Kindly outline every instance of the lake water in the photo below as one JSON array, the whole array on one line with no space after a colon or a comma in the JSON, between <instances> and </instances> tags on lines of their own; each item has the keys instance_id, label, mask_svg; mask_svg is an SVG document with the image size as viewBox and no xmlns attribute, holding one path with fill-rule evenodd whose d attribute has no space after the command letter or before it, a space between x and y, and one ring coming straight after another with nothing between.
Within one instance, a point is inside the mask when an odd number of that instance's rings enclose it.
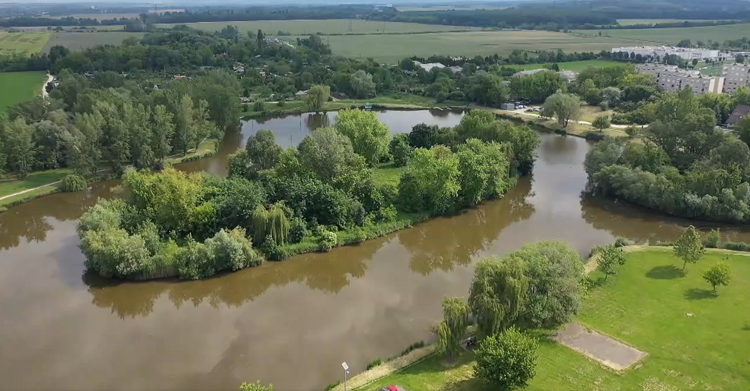
<instances>
[{"instance_id":1,"label":"lake water","mask_svg":"<svg viewBox=\"0 0 750 391\"><path fill-rule=\"evenodd\" d=\"M442 297L467 295L475 261L484 257L509 253L527 242L548 239L567 240L585 257L593 246L608 243L619 235L639 242L676 239L685 223L610 201L586 199L581 194L587 180L582 164L589 145L584 139L543 134L533 177L525 178L501 200L486 203L456 217L435 219L408 229L355 246L334 249L328 254L308 254L203 281L158 281L139 283L113 283L84 275L83 257L78 248L74 221L100 197L111 197L117 181L96 183L86 192L57 194L14 207L0 217L0 390L58 389L65 390L127 389L132 390L237 390L241 381L273 383L276 390L319 390L342 376L340 363L345 360L356 374L375 358L395 355L413 342L431 338L430 327L440 318ZM295 145L313 128L333 123L336 114L295 116L243 123L241 131L227 136L215 157L178 166L189 171L204 170L221 175L226 173L226 156L244 144L247 137L263 127L275 131L280 145ZM460 120L462 113L423 111L378 112L393 133L407 132L418 122L454 127ZM750 241L750 234L726 228L722 232L736 241Z\"/></svg>"}]
</instances>

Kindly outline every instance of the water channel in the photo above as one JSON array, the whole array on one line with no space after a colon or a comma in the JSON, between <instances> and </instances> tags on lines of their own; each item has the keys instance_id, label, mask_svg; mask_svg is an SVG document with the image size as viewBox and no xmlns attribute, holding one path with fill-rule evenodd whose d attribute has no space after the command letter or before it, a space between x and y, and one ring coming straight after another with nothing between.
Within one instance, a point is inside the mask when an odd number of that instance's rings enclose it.
<instances>
[{"instance_id":1,"label":"water channel","mask_svg":"<svg viewBox=\"0 0 750 391\"><path fill-rule=\"evenodd\" d=\"M341 377L340 363L346 360L356 373L374 358L392 356L413 342L431 337L428 329L439 317L442 297L467 295L474 262L482 257L505 254L532 240L557 239L569 242L583 255L595 245L611 242L617 235L640 242L676 239L684 223L611 201L591 200L580 196L587 180L582 165L589 143L579 138L543 134L533 178L525 178L502 200L490 202L456 217L436 219L358 246L338 248L327 254L310 254L203 281L160 281L141 283L114 283L83 275L83 257L77 247L75 220L100 197L111 197L116 181L97 183L84 192L54 195L12 208L0 216L0 389L12 390L51 389L72 390L126 389L131 390L236 390L242 381L272 382L277 390L318 390ZM182 169L226 174L226 155L242 145L249 135L262 128L274 130L281 145L296 145L312 128L332 123L336 114L295 116L243 123L241 132L227 136L215 157L182 165ZM393 132L405 132L418 122L454 127L460 120L462 113L415 111L377 113ZM723 229L732 240L750 241L750 233Z\"/></svg>"}]
</instances>

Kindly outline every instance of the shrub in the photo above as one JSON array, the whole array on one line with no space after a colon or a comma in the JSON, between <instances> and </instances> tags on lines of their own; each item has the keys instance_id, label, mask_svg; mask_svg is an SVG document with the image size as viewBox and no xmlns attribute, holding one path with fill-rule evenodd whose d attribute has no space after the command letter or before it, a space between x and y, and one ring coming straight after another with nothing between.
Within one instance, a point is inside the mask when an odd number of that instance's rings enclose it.
<instances>
[{"instance_id":1,"label":"shrub","mask_svg":"<svg viewBox=\"0 0 750 391\"><path fill-rule=\"evenodd\" d=\"M359 243L363 242L367 239L367 235L365 231L361 228L360 227L356 227L352 229L353 239L352 238L352 243Z\"/></svg>"},{"instance_id":2,"label":"shrub","mask_svg":"<svg viewBox=\"0 0 750 391\"><path fill-rule=\"evenodd\" d=\"M320 238L318 243L320 252L327 252L331 250L337 243L338 239L336 234L332 232L328 231L323 231Z\"/></svg>"},{"instance_id":3,"label":"shrub","mask_svg":"<svg viewBox=\"0 0 750 391\"><path fill-rule=\"evenodd\" d=\"M374 360L367 365L366 370L369 370L378 366L382 365L383 361L379 358L378 358Z\"/></svg>"},{"instance_id":4,"label":"shrub","mask_svg":"<svg viewBox=\"0 0 750 391\"><path fill-rule=\"evenodd\" d=\"M627 246L632 244L632 242L625 238L619 237L615 239L614 246L618 248Z\"/></svg>"},{"instance_id":5,"label":"shrub","mask_svg":"<svg viewBox=\"0 0 750 391\"><path fill-rule=\"evenodd\" d=\"M259 112L263 112L265 108L265 103L261 100L259 100L253 103L253 111Z\"/></svg>"},{"instance_id":6,"label":"shrub","mask_svg":"<svg viewBox=\"0 0 750 391\"><path fill-rule=\"evenodd\" d=\"M742 242L727 242L723 245L725 249L737 251L750 252L750 244Z\"/></svg>"},{"instance_id":7,"label":"shrub","mask_svg":"<svg viewBox=\"0 0 750 391\"><path fill-rule=\"evenodd\" d=\"M537 352L537 344L536 340L520 332L513 327L498 335L490 336L482 341L476 351L476 364L474 370L476 377L500 390L512 390L524 387L535 375Z\"/></svg>"},{"instance_id":8,"label":"shrub","mask_svg":"<svg viewBox=\"0 0 750 391\"><path fill-rule=\"evenodd\" d=\"M341 380L337 381L328 385L325 389L324 391L328 391L332 390L341 384Z\"/></svg>"},{"instance_id":9,"label":"shrub","mask_svg":"<svg viewBox=\"0 0 750 391\"><path fill-rule=\"evenodd\" d=\"M402 351L399 356L404 356L414 350L422 348L426 345L423 341L419 341L412 344Z\"/></svg>"},{"instance_id":10,"label":"shrub","mask_svg":"<svg viewBox=\"0 0 750 391\"><path fill-rule=\"evenodd\" d=\"M277 106L280 107L284 107L286 105L286 101L282 100L280 100L277 102Z\"/></svg>"},{"instance_id":11,"label":"shrub","mask_svg":"<svg viewBox=\"0 0 750 391\"><path fill-rule=\"evenodd\" d=\"M286 259L286 255L282 248L278 246L276 242L273 238L271 234L268 234L260 247L261 251L265 254L268 260L276 261L280 261Z\"/></svg>"},{"instance_id":12,"label":"shrub","mask_svg":"<svg viewBox=\"0 0 750 391\"><path fill-rule=\"evenodd\" d=\"M61 186L62 191L67 192L71 192L80 191L86 189L87 184L85 179L81 176L73 174L64 177L62 181Z\"/></svg>"},{"instance_id":13,"label":"shrub","mask_svg":"<svg viewBox=\"0 0 750 391\"><path fill-rule=\"evenodd\" d=\"M599 107L601 110L602 111L607 111L609 108L609 104L607 103L609 102L603 101L599 103Z\"/></svg>"},{"instance_id":14,"label":"shrub","mask_svg":"<svg viewBox=\"0 0 750 391\"><path fill-rule=\"evenodd\" d=\"M300 243L308 234L307 226L303 220L299 218L296 218L292 220L289 233L289 240L291 244Z\"/></svg>"},{"instance_id":15,"label":"shrub","mask_svg":"<svg viewBox=\"0 0 750 391\"><path fill-rule=\"evenodd\" d=\"M711 284L714 292L716 292L716 287L720 285L726 286L730 283L731 279L731 273L727 262L722 261L711 266L702 276L704 280Z\"/></svg>"},{"instance_id":16,"label":"shrub","mask_svg":"<svg viewBox=\"0 0 750 391\"><path fill-rule=\"evenodd\" d=\"M718 228L710 231L703 240L704 246L708 248L717 248L719 247L720 237L720 231Z\"/></svg>"}]
</instances>

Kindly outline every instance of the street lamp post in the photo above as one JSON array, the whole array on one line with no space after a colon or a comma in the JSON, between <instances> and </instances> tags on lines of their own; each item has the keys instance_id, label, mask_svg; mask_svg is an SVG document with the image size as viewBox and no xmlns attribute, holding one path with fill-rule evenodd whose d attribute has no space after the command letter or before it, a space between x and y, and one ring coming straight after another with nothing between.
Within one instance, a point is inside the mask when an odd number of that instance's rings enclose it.
<instances>
[{"instance_id":1,"label":"street lamp post","mask_svg":"<svg viewBox=\"0 0 750 391\"><path fill-rule=\"evenodd\" d=\"M346 362L344 362L341 364L344 371L344 391L347 391L347 375L349 372L348 370L349 368Z\"/></svg>"}]
</instances>

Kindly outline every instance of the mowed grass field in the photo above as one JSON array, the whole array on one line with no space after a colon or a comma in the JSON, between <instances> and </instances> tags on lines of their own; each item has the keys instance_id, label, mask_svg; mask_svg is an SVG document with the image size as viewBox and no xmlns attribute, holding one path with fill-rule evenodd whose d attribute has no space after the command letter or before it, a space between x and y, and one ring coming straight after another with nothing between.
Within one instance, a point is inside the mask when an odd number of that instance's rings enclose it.
<instances>
[{"instance_id":1,"label":"mowed grass field","mask_svg":"<svg viewBox=\"0 0 750 391\"><path fill-rule=\"evenodd\" d=\"M243 33L250 31L255 32L259 29L268 35L275 35L280 31L294 35L308 35L317 33L328 34L365 34L388 33L404 33L438 31L461 31L480 30L476 28L468 27L410 23L369 21L361 20L335 19L331 20L292 20L270 21L248 21L188 23L190 27L206 31L218 31L229 25L235 26ZM174 24L158 24L159 27L171 28Z\"/></svg>"},{"instance_id":2,"label":"mowed grass field","mask_svg":"<svg viewBox=\"0 0 750 391\"><path fill-rule=\"evenodd\" d=\"M0 72L0 112L4 111L10 106L29 100L36 95L41 93L42 86L46 80L46 76L44 72Z\"/></svg>"},{"instance_id":3,"label":"mowed grass field","mask_svg":"<svg viewBox=\"0 0 750 391\"><path fill-rule=\"evenodd\" d=\"M50 33L46 32L22 32L16 33L0 32L0 55L6 55L19 54L28 55L40 52L50 38Z\"/></svg>"},{"instance_id":4,"label":"mowed grass field","mask_svg":"<svg viewBox=\"0 0 750 391\"><path fill-rule=\"evenodd\" d=\"M60 16L51 16L51 18L60 19L68 17L79 18L83 18L101 20L106 20L126 18L127 19L136 18L140 17L138 13L102 13L98 14L75 14Z\"/></svg>"},{"instance_id":5,"label":"mowed grass field","mask_svg":"<svg viewBox=\"0 0 750 391\"><path fill-rule=\"evenodd\" d=\"M536 374L525 391L611 391L750 390L750 299L746 292L750 281L750 254L730 255L710 251L697 264L689 265L685 274L681 273L682 262L673 256L670 248L649 248L644 251L627 253L627 261L618 274L602 285L589 291L583 302L579 319L583 324L649 353L641 363L621 373L616 373L585 357L540 335ZM495 391L473 377L473 353L465 352L455 367L446 367L440 357L434 356L361 389L374 391L383 386L395 384L410 390L457 391ZM704 271L727 256L733 278L729 286L719 288L715 295L701 276Z\"/></svg>"},{"instance_id":6,"label":"mowed grass field","mask_svg":"<svg viewBox=\"0 0 750 391\"><path fill-rule=\"evenodd\" d=\"M590 67L601 68L606 68L626 65L625 63L621 62L602 60L588 60L584 61L563 62L557 64L561 70L567 70L579 72ZM509 65L512 67L527 70L541 69L552 64L550 63L546 64L537 64L515 65Z\"/></svg>"},{"instance_id":7,"label":"mowed grass field","mask_svg":"<svg viewBox=\"0 0 750 391\"><path fill-rule=\"evenodd\" d=\"M495 54L506 55L515 49L526 50L554 50L596 52L625 44L629 41L602 37L580 37L563 33L540 31L474 31L472 32L454 32L423 34L385 35L357 35L325 37L326 42L330 42L332 51L336 54L349 57L373 58L382 62L393 63L410 56L428 57L432 55L459 55L472 57L476 55L486 56Z\"/></svg>"},{"instance_id":8,"label":"mowed grass field","mask_svg":"<svg viewBox=\"0 0 750 391\"><path fill-rule=\"evenodd\" d=\"M709 40L720 42L730 39L737 39L750 35L750 23L703 27L680 28L631 29L633 30L622 29L601 30L603 35L606 35L616 40L630 40L631 45L638 42L649 43L647 42L660 43L674 45L683 39L688 39L694 42L699 41L707 42ZM589 36L598 36L600 30L574 30L573 33Z\"/></svg>"},{"instance_id":9,"label":"mowed grass field","mask_svg":"<svg viewBox=\"0 0 750 391\"><path fill-rule=\"evenodd\" d=\"M135 37L139 39L143 37L145 33L124 32L114 31L112 32L65 32L53 33L47 43L44 47L43 51L48 53L51 48L56 45L64 46L73 51L78 51L95 46L108 44L117 45L121 44L124 39L131 37Z\"/></svg>"}]
</instances>

